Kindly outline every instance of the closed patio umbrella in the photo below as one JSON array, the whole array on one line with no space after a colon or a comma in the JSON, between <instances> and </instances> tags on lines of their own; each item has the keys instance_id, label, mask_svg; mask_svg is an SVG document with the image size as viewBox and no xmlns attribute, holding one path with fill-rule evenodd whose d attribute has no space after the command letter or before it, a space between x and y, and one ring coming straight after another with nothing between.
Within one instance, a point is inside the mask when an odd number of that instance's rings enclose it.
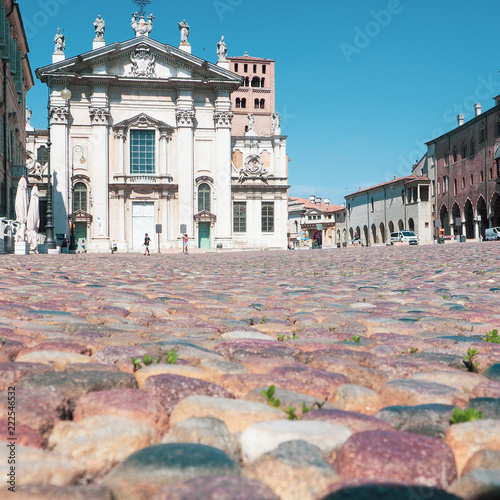
<instances>
[{"instance_id":1,"label":"closed patio umbrella","mask_svg":"<svg viewBox=\"0 0 500 500\"><path fill-rule=\"evenodd\" d=\"M36 252L38 245L38 232L40 219L39 214L39 193L36 184L32 189L28 213L27 216L27 240L30 245L30 251Z\"/></svg>"},{"instance_id":2,"label":"closed patio umbrella","mask_svg":"<svg viewBox=\"0 0 500 500\"><path fill-rule=\"evenodd\" d=\"M17 229L16 238L17 241L26 241L26 226L28 209L28 205L27 182L23 174L19 181L16 195L15 200L15 204L16 220L20 223Z\"/></svg>"}]
</instances>

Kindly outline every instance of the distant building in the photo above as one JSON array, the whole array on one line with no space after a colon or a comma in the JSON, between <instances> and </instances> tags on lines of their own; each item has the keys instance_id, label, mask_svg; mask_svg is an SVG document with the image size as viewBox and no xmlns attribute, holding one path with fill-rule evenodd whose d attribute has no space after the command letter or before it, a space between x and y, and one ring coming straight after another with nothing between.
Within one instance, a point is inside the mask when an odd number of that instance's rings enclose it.
<instances>
[{"instance_id":1,"label":"distant building","mask_svg":"<svg viewBox=\"0 0 500 500\"><path fill-rule=\"evenodd\" d=\"M18 182L22 175L26 174L25 164L26 160L26 94L34 83L33 77L27 56L29 49L19 6L15 0L2 0L0 7L0 82L1 86L0 107L0 216L9 219L15 219L14 201ZM2 234L4 227L0 227Z\"/></svg>"},{"instance_id":2,"label":"distant building","mask_svg":"<svg viewBox=\"0 0 500 500\"><path fill-rule=\"evenodd\" d=\"M436 232L440 227L446 235L462 235L469 239L478 239L481 234L484 238L484 230L489 227L500 226L500 175L499 171L500 153L500 95L495 100L495 106L482 114L480 104L475 104L475 117L464 124L464 115L458 115L458 127L427 143L428 149L427 157L430 165L435 165L436 175Z\"/></svg>"},{"instance_id":3,"label":"distant building","mask_svg":"<svg viewBox=\"0 0 500 500\"><path fill-rule=\"evenodd\" d=\"M260 136L270 136L273 132L273 114L275 114L275 60L251 57L246 53L241 57L229 57L230 70L242 77L242 85L232 93L231 98L234 115L232 126L232 135L237 136L243 136L248 130L248 114L252 113L255 117L255 132Z\"/></svg>"},{"instance_id":4,"label":"distant building","mask_svg":"<svg viewBox=\"0 0 500 500\"><path fill-rule=\"evenodd\" d=\"M334 205L330 203L329 199L322 200L312 195L309 199L297 197L289 197L288 220L289 246L295 248L319 246L323 248L331 248L340 246L347 241L347 233L345 223L345 206Z\"/></svg>"},{"instance_id":5,"label":"distant building","mask_svg":"<svg viewBox=\"0 0 500 500\"><path fill-rule=\"evenodd\" d=\"M347 224L349 239L353 240L357 236L364 246L390 243L390 233L404 229L414 231L418 234L421 242L429 242L433 241L432 230L432 221L431 182L427 176L408 175L400 178L395 177L390 181L363 189L346 196Z\"/></svg>"}]
</instances>

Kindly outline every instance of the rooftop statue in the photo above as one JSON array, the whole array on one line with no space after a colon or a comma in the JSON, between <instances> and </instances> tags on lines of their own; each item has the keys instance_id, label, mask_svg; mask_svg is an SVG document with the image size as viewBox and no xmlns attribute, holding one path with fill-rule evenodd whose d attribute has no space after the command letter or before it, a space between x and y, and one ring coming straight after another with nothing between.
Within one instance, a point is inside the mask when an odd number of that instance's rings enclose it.
<instances>
[{"instance_id":1,"label":"rooftop statue","mask_svg":"<svg viewBox=\"0 0 500 500\"><path fill-rule=\"evenodd\" d=\"M146 23L145 19L144 14L140 13L136 11L136 12L132 13L131 27L135 31L136 37L143 36L148 37L152 30L153 26L153 21L155 18L152 13L148 16L148 20Z\"/></svg>"},{"instance_id":2,"label":"rooftop statue","mask_svg":"<svg viewBox=\"0 0 500 500\"><path fill-rule=\"evenodd\" d=\"M65 49L65 36L60 32L60 28L58 28L54 39L55 47L55 52L60 53L64 51Z\"/></svg>"},{"instance_id":3,"label":"rooftop statue","mask_svg":"<svg viewBox=\"0 0 500 500\"><path fill-rule=\"evenodd\" d=\"M185 19L180 23L178 23L179 28L181 35L181 44L188 45L189 31L190 28Z\"/></svg>"},{"instance_id":4,"label":"rooftop statue","mask_svg":"<svg viewBox=\"0 0 500 500\"><path fill-rule=\"evenodd\" d=\"M96 39L103 39L105 30L105 21L101 18L100 14L95 21L94 24L95 29Z\"/></svg>"},{"instance_id":5,"label":"rooftop statue","mask_svg":"<svg viewBox=\"0 0 500 500\"><path fill-rule=\"evenodd\" d=\"M222 36L221 40L218 42L217 47L217 54L219 58L219 61L225 61L227 58L227 46L225 42L224 41L224 36Z\"/></svg>"}]
</instances>

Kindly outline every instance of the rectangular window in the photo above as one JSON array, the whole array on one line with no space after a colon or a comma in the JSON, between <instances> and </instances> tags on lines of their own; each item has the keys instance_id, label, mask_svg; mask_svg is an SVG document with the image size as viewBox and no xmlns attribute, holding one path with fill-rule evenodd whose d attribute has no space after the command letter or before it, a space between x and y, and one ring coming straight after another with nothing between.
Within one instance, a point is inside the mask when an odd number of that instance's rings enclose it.
<instances>
[{"instance_id":1,"label":"rectangular window","mask_svg":"<svg viewBox=\"0 0 500 500\"><path fill-rule=\"evenodd\" d=\"M155 174L155 130L131 130L130 135L130 174Z\"/></svg>"},{"instance_id":2,"label":"rectangular window","mask_svg":"<svg viewBox=\"0 0 500 500\"><path fill-rule=\"evenodd\" d=\"M239 66L238 62L237 64L236 62L234 66L234 71L237 72L238 72Z\"/></svg>"},{"instance_id":3,"label":"rectangular window","mask_svg":"<svg viewBox=\"0 0 500 500\"><path fill-rule=\"evenodd\" d=\"M266 74L266 65L262 65L262 73L265 74Z\"/></svg>"},{"instance_id":4,"label":"rectangular window","mask_svg":"<svg viewBox=\"0 0 500 500\"><path fill-rule=\"evenodd\" d=\"M234 232L246 232L246 202L235 202L233 206L233 228Z\"/></svg>"},{"instance_id":5,"label":"rectangular window","mask_svg":"<svg viewBox=\"0 0 500 500\"><path fill-rule=\"evenodd\" d=\"M262 202L262 232L274 232L274 202Z\"/></svg>"}]
</instances>

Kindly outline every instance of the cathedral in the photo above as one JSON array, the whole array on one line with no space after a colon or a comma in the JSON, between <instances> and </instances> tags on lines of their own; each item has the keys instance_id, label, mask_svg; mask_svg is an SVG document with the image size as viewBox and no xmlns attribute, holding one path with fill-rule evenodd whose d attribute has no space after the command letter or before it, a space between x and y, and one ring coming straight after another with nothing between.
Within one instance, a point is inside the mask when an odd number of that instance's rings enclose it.
<instances>
[{"instance_id":1,"label":"cathedral","mask_svg":"<svg viewBox=\"0 0 500 500\"><path fill-rule=\"evenodd\" d=\"M99 16L94 22L95 36L91 51L66 58L64 35L57 31L52 64L36 69L36 77L49 87L49 123L48 136L52 189L53 225L55 234L69 234L72 224L79 246L84 241L89 252L107 252L115 240L120 251L141 251L146 232L152 240L151 251L180 251L185 233L191 248L212 249L286 249L287 242L288 161L285 136L281 135L280 121L274 107L274 61L245 55L237 58L228 57L224 36L216 45L217 63L213 64L192 54L189 38L190 27L185 20L178 23L180 42L177 47L154 39L153 15L147 16L141 4L141 11L132 15L130 40L109 44L105 42L106 21ZM31 151L33 158L38 157L37 151Z\"/></svg>"}]
</instances>

